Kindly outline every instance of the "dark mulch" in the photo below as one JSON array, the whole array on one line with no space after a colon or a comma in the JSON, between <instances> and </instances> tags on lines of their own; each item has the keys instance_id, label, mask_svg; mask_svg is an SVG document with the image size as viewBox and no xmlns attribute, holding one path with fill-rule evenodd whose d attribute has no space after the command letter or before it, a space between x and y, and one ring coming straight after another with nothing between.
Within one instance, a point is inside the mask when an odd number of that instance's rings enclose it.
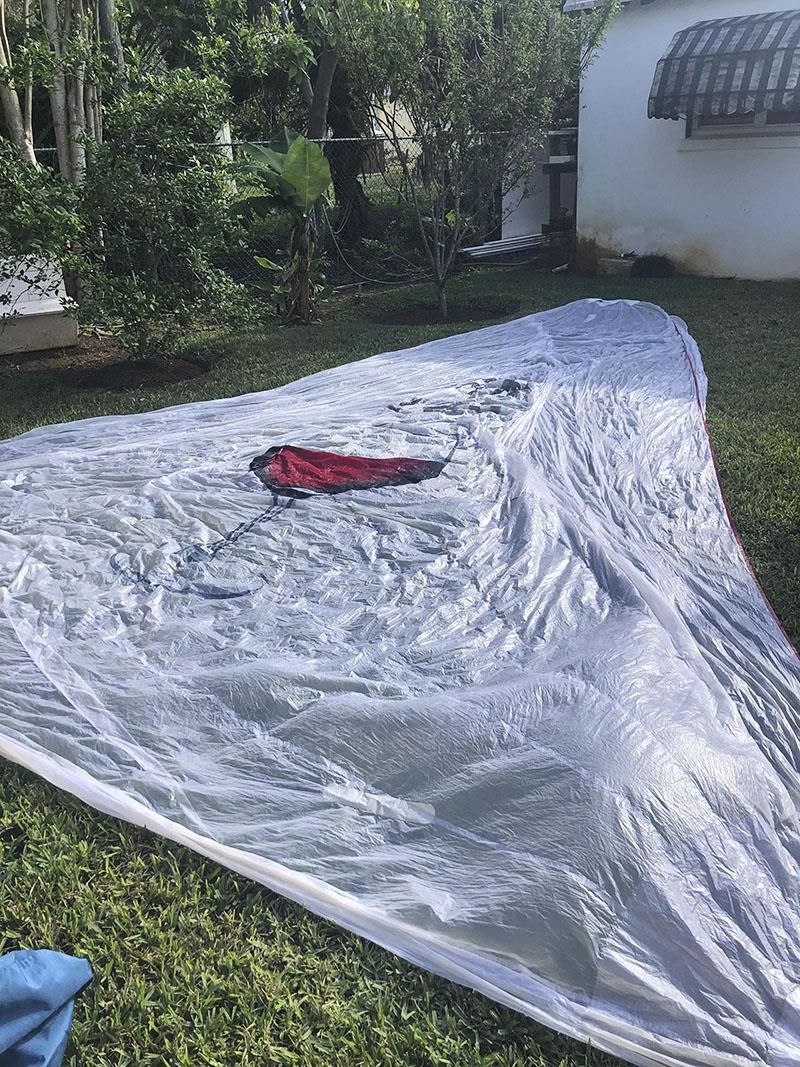
<instances>
[{"instance_id":1,"label":"dark mulch","mask_svg":"<svg viewBox=\"0 0 800 1067\"><path fill-rule=\"evenodd\" d=\"M479 300L467 305L457 305L449 309L447 323L478 323L520 313L519 299L500 298L485 300ZM440 325L442 321L438 306L427 302L423 303L405 304L396 308L383 308L378 312L369 316L370 320L376 323L386 325Z\"/></svg>"},{"instance_id":2,"label":"dark mulch","mask_svg":"<svg viewBox=\"0 0 800 1067\"><path fill-rule=\"evenodd\" d=\"M208 370L208 366L186 360L126 360L102 364L87 370L80 369L73 379L73 384L80 389L97 389L120 392L145 386L167 385L198 377Z\"/></svg>"},{"instance_id":3,"label":"dark mulch","mask_svg":"<svg viewBox=\"0 0 800 1067\"><path fill-rule=\"evenodd\" d=\"M0 357L0 367L28 372L43 370L58 370L92 366L101 363L116 362L127 359L126 354L110 334L93 331L80 334L77 346L37 351L14 353Z\"/></svg>"},{"instance_id":4,"label":"dark mulch","mask_svg":"<svg viewBox=\"0 0 800 1067\"><path fill-rule=\"evenodd\" d=\"M0 366L24 373L56 371L64 382L75 388L91 390L98 389L119 393L132 389L150 386L168 385L201 376L209 369L207 363L186 358L132 360L112 336L95 332L81 335L77 346L52 350L17 353L0 358Z\"/></svg>"}]
</instances>

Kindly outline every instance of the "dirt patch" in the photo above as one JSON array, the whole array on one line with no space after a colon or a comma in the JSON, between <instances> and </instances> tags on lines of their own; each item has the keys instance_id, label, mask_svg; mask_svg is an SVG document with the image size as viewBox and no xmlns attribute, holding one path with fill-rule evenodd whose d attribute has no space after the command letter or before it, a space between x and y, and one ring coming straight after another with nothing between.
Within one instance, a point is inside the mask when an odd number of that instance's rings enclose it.
<instances>
[{"instance_id":1,"label":"dirt patch","mask_svg":"<svg viewBox=\"0 0 800 1067\"><path fill-rule=\"evenodd\" d=\"M128 389L171 384L201 376L208 368L187 360L127 360L101 364L90 369L76 368L68 372L75 386L82 389L100 389L115 392L123 392Z\"/></svg>"},{"instance_id":2,"label":"dirt patch","mask_svg":"<svg viewBox=\"0 0 800 1067\"><path fill-rule=\"evenodd\" d=\"M10 369L29 372L59 370L80 367L88 368L95 365L125 360L126 356L113 337L107 334L93 332L80 335L77 346L54 349L9 354L0 357L0 367Z\"/></svg>"},{"instance_id":3,"label":"dirt patch","mask_svg":"<svg viewBox=\"0 0 800 1067\"><path fill-rule=\"evenodd\" d=\"M369 316L371 322L386 325L442 325L443 323L437 306L428 302L420 302L376 311ZM450 313L446 324L477 323L498 318L517 313L519 309L519 301L501 299L478 301L466 306L460 304L450 308Z\"/></svg>"},{"instance_id":4,"label":"dirt patch","mask_svg":"<svg viewBox=\"0 0 800 1067\"><path fill-rule=\"evenodd\" d=\"M131 360L111 335L92 333L81 335L77 346L38 352L16 353L0 358L0 368L23 373L56 372L72 387L89 390L100 389L116 392L123 392L128 389L171 384L201 376L209 369L203 362L186 359L152 360Z\"/></svg>"}]
</instances>

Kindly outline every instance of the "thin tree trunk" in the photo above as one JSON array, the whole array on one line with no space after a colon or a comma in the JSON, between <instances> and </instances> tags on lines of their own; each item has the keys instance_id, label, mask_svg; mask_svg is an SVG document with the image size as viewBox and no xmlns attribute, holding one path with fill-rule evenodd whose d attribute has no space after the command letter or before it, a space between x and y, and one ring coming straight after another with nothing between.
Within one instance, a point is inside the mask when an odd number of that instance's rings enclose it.
<instances>
[{"instance_id":1,"label":"thin tree trunk","mask_svg":"<svg viewBox=\"0 0 800 1067\"><path fill-rule=\"evenodd\" d=\"M33 132L33 71L29 63L25 73L23 112L23 118L26 139L32 147L34 141ZM30 31L30 0L23 0L22 13L25 43L27 44Z\"/></svg>"},{"instance_id":2,"label":"thin tree trunk","mask_svg":"<svg viewBox=\"0 0 800 1067\"><path fill-rule=\"evenodd\" d=\"M96 88L94 82L86 82L84 85L84 111L86 118L86 130L89 137L93 140L99 140L97 127Z\"/></svg>"},{"instance_id":3,"label":"thin tree trunk","mask_svg":"<svg viewBox=\"0 0 800 1067\"><path fill-rule=\"evenodd\" d=\"M56 60L56 65L49 93L60 171L66 179L74 184L75 179L70 141L70 128L67 104L66 79L63 71L60 66L62 55L62 42L60 21L56 0L41 0L42 13L49 44Z\"/></svg>"},{"instance_id":4,"label":"thin tree trunk","mask_svg":"<svg viewBox=\"0 0 800 1067\"><path fill-rule=\"evenodd\" d=\"M446 279L438 280L437 278L436 283L437 295L440 315L443 322L449 321L449 313L446 289Z\"/></svg>"},{"instance_id":5,"label":"thin tree trunk","mask_svg":"<svg viewBox=\"0 0 800 1067\"><path fill-rule=\"evenodd\" d=\"M94 141L100 143L103 139L102 110L102 89L94 78L88 84L88 89L86 95L86 105L87 126ZM101 41L101 16L98 6L92 10L90 5L91 19L91 35L95 41Z\"/></svg>"},{"instance_id":6,"label":"thin tree trunk","mask_svg":"<svg viewBox=\"0 0 800 1067\"><path fill-rule=\"evenodd\" d=\"M5 27L5 0L0 0L0 102L10 138L25 161L36 167L37 163L33 147L33 141L12 76L12 57Z\"/></svg>"},{"instance_id":7,"label":"thin tree trunk","mask_svg":"<svg viewBox=\"0 0 800 1067\"><path fill-rule=\"evenodd\" d=\"M33 84L32 71L29 70L26 74L23 113L23 118L26 140L33 146Z\"/></svg>"},{"instance_id":8,"label":"thin tree trunk","mask_svg":"<svg viewBox=\"0 0 800 1067\"><path fill-rule=\"evenodd\" d=\"M338 53L335 47L325 44L318 60L307 129L307 138L314 140L322 140L327 134L327 116L333 79L338 61ZM317 205L312 209L311 222L318 247L322 247L326 239L325 216L321 205Z\"/></svg>"},{"instance_id":9,"label":"thin tree trunk","mask_svg":"<svg viewBox=\"0 0 800 1067\"><path fill-rule=\"evenodd\" d=\"M311 320L312 310L311 300L310 259L310 219L306 219L303 223L299 235L298 258L298 279L297 312L302 323L309 324Z\"/></svg>"},{"instance_id":10,"label":"thin tree trunk","mask_svg":"<svg viewBox=\"0 0 800 1067\"><path fill-rule=\"evenodd\" d=\"M86 150L83 138L87 131L84 95L85 79L85 62L76 63L75 72L67 77L67 102L70 132L70 144L74 184L79 187L84 181L86 162ZM82 0L70 0L74 6L75 28L81 37L86 36L85 13ZM65 24L65 34L70 30Z\"/></svg>"},{"instance_id":11,"label":"thin tree trunk","mask_svg":"<svg viewBox=\"0 0 800 1067\"><path fill-rule=\"evenodd\" d=\"M67 106L69 125L69 143L73 184L77 186L82 185L85 173L86 159L85 145L77 135L86 133L83 94L83 77L79 74L67 78Z\"/></svg>"},{"instance_id":12,"label":"thin tree trunk","mask_svg":"<svg viewBox=\"0 0 800 1067\"><path fill-rule=\"evenodd\" d=\"M432 214L432 240L434 256L434 282L436 289L440 313L442 321L448 321L449 312L446 293L449 261L448 254L446 218L448 201L452 192L452 186L447 180L443 168L440 177L438 194L435 199L435 205Z\"/></svg>"},{"instance_id":13,"label":"thin tree trunk","mask_svg":"<svg viewBox=\"0 0 800 1067\"><path fill-rule=\"evenodd\" d=\"M115 0L98 0L99 26L99 36L119 76L120 85L123 89L127 83L127 70L116 11Z\"/></svg>"},{"instance_id":14,"label":"thin tree trunk","mask_svg":"<svg viewBox=\"0 0 800 1067\"><path fill-rule=\"evenodd\" d=\"M13 85L0 83L0 99L6 124L11 140L26 162L36 167L37 163L32 144L26 134L23 113L17 93ZM0 62L0 67L4 66Z\"/></svg>"},{"instance_id":15,"label":"thin tree trunk","mask_svg":"<svg viewBox=\"0 0 800 1067\"><path fill-rule=\"evenodd\" d=\"M69 137L69 121L66 98L66 84L63 73L56 72L53 77L53 83L49 92L59 166L62 176L70 182L74 182L74 176L71 149Z\"/></svg>"}]
</instances>

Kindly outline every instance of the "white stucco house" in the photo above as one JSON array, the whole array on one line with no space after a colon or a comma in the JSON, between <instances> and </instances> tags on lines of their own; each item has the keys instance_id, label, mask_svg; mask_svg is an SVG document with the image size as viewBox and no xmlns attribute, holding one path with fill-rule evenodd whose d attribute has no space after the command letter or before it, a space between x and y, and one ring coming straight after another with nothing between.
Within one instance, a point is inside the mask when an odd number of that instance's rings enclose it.
<instances>
[{"instance_id":1,"label":"white stucco house","mask_svg":"<svg viewBox=\"0 0 800 1067\"><path fill-rule=\"evenodd\" d=\"M577 213L578 264L591 269L600 258L629 254L667 254L680 270L691 273L757 279L800 278L800 9L781 9L777 0L629 0L615 17L603 45L583 76L579 117ZM565 12L592 6L595 0L566 0Z\"/></svg>"}]
</instances>

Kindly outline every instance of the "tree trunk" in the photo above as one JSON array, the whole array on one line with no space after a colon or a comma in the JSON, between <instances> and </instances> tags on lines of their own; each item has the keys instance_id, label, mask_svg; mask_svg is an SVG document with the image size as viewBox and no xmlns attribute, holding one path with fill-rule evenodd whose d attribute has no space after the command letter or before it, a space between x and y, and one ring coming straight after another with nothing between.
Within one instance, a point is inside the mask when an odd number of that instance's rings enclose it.
<instances>
[{"instance_id":1,"label":"tree trunk","mask_svg":"<svg viewBox=\"0 0 800 1067\"><path fill-rule=\"evenodd\" d=\"M70 183L75 181L70 140L70 128L67 104L66 78L60 67L62 52L61 26L56 0L42 0L41 5L44 22L49 44L56 60L56 66L49 92L60 172Z\"/></svg>"},{"instance_id":2,"label":"tree trunk","mask_svg":"<svg viewBox=\"0 0 800 1067\"><path fill-rule=\"evenodd\" d=\"M30 129L30 124L27 120L27 107L24 113L13 79L11 50L5 31L5 7L4 0L0 0L0 102L10 138L24 160L33 166L37 166Z\"/></svg>"},{"instance_id":3,"label":"tree trunk","mask_svg":"<svg viewBox=\"0 0 800 1067\"><path fill-rule=\"evenodd\" d=\"M307 138L314 140L319 140L325 137L327 130L327 116L331 90L334 75L338 61L338 53L335 47L331 46L326 43L319 57L313 87L313 95L310 110L307 132Z\"/></svg>"},{"instance_id":4,"label":"tree trunk","mask_svg":"<svg viewBox=\"0 0 800 1067\"><path fill-rule=\"evenodd\" d=\"M102 86L93 78L86 83L85 98L85 110L87 130L91 138L97 143L101 143L103 139L102 110ZM101 41L101 18L98 6L93 9L89 3L89 9L91 20L89 27L89 46L95 41Z\"/></svg>"},{"instance_id":5,"label":"tree trunk","mask_svg":"<svg viewBox=\"0 0 800 1067\"><path fill-rule=\"evenodd\" d=\"M58 0L41 0L41 10L48 40L55 61L50 92L50 100L60 171L65 178L78 187L82 184L86 165L86 149L82 139L89 132L99 140L102 132L96 86L87 86L85 63L79 62L72 73L67 74L63 67L64 48L74 29L85 38L84 43L89 47L98 29L93 19L89 24L83 0L66 0L63 23L59 11Z\"/></svg>"},{"instance_id":6,"label":"tree trunk","mask_svg":"<svg viewBox=\"0 0 800 1067\"><path fill-rule=\"evenodd\" d=\"M86 164L86 154L85 145L77 136L86 132L83 90L84 84L82 73L67 78L67 108L69 123L69 144L71 159L72 180L74 185L79 186L83 184Z\"/></svg>"},{"instance_id":7,"label":"tree trunk","mask_svg":"<svg viewBox=\"0 0 800 1067\"><path fill-rule=\"evenodd\" d=\"M32 72L29 70L26 75L24 98L23 116L26 140L33 146L33 81Z\"/></svg>"},{"instance_id":8,"label":"tree trunk","mask_svg":"<svg viewBox=\"0 0 800 1067\"><path fill-rule=\"evenodd\" d=\"M338 239L344 248L353 248L358 246L367 229L369 206L369 202L359 179L362 165L363 147L359 141L349 141L342 144L328 143L326 153L331 168L335 198L338 205Z\"/></svg>"},{"instance_id":9,"label":"tree trunk","mask_svg":"<svg viewBox=\"0 0 800 1067\"><path fill-rule=\"evenodd\" d=\"M91 139L97 142L102 142L102 112L100 94L97 84L93 81L85 83L84 98L84 103L87 133Z\"/></svg>"},{"instance_id":10,"label":"tree trunk","mask_svg":"<svg viewBox=\"0 0 800 1067\"><path fill-rule=\"evenodd\" d=\"M310 324L312 312L311 296L310 261L310 219L305 219L299 232L298 257L298 271L296 309L298 317L303 324Z\"/></svg>"},{"instance_id":11,"label":"tree trunk","mask_svg":"<svg viewBox=\"0 0 800 1067\"><path fill-rule=\"evenodd\" d=\"M436 279L436 286L439 309L441 318L443 322L449 321L449 312L446 291L446 280Z\"/></svg>"},{"instance_id":12,"label":"tree trunk","mask_svg":"<svg viewBox=\"0 0 800 1067\"><path fill-rule=\"evenodd\" d=\"M327 134L327 115L333 78L338 61L337 49L325 43L317 62L316 75L314 79L307 133L307 137L312 140L322 140ZM326 237L325 217L321 206L317 205L312 211L311 222L318 247L323 247Z\"/></svg>"},{"instance_id":13,"label":"tree trunk","mask_svg":"<svg viewBox=\"0 0 800 1067\"><path fill-rule=\"evenodd\" d=\"M365 118L355 110L345 68L339 63L333 79L328 112L328 121L334 140L326 144L326 153L331 168L334 191L338 209L338 232L340 244L349 249L357 246L367 229L369 205L360 177L366 152L363 141Z\"/></svg>"},{"instance_id":14,"label":"tree trunk","mask_svg":"<svg viewBox=\"0 0 800 1067\"><path fill-rule=\"evenodd\" d=\"M73 176L73 181L76 186L82 185L84 179L86 163L86 149L82 137L87 133L84 95L85 75L85 63L81 61L76 64L73 73L66 77L67 103ZM85 32L85 14L82 0L68 0L68 11L70 22L65 21L65 37L69 32L73 13L77 32L83 37Z\"/></svg>"},{"instance_id":15,"label":"tree trunk","mask_svg":"<svg viewBox=\"0 0 800 1067\"><path fill-rule=\"evenodd\" d=\"M126 65L114 0L98 0L99 22L99 32L100 38L120 78L120 85L123 89L127 83L126 72Z\"/></svg>"},{"instance_id":16,"label":"tree trunk","mask_svg":"<svg viewBox=\"0 0 800 1067\"><path fill-rule=\"evenodd\" d=\"M32 67L29 63L25 72L24 85L23 108L23 120L26 140L32 147L34 142L33 127L33 72ZM24 30L24 41L27 46L29 42L30 28L30 0L23 0L22 7L22 15Z\"/></svg>"},{"instance_id":17,"label":"tree trunk","mask_svg":"<svg viewBox=\"0 0 800 1067\"><path fill-rule=\"evenodd\" d=\"M65 78L63 74L55 73L49 95L60 171L63 177L72 183L74 178L70 140L69 120L67 107Z\"/></svg>"},{"instance_id":18,"label":"tree trunk","mask_svg":"<svg viewBox=\"0 0 800 1067\"><path fill-rule=\"evenodd\" d=\"M32 142L27 135L23 113L17 93L13 85L0 83L0 99L7 128L11 140L25 161L34 167L38 166ZM0 67L4 66L0 62Z\"/></svg>"}]
</instances>

